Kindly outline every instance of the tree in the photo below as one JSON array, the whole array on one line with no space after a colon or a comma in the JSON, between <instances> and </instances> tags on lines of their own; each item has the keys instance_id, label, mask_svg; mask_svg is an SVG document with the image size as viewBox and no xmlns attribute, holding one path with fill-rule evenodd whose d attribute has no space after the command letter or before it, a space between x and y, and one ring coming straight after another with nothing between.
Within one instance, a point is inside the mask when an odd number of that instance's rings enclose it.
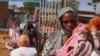
<instances>
[{"instance_id":1,"label":"tree","mask_svg":"<svg viewBox=\"0 0 100 56\"><path fill-rule=\"evenodd\" d=\"M24 2L23 4L25 9L28 10L28 13L32 14L35 7L39 7L39 2Z\"/></svg>"},{"instance_id":2,"label":"tree","mask_svg":"<svg viewBox=\"0 0 100 56\"><path fill-rule=\"evenodd\" d=\"M100 2L100 0L92 0L93 4L94 3Z\"/></svg>"},{"instance_id":3,"label":"tree","mask_svg":"<svg viewBox=\"0 0 100 56\"><path fill-rule=\"evenodd\" d=\"M79 1L73 0L68 0L67 3L68 3L67 6L69 6L75 9L76 11L79 7Z\"/></svg>"}]
</instances>

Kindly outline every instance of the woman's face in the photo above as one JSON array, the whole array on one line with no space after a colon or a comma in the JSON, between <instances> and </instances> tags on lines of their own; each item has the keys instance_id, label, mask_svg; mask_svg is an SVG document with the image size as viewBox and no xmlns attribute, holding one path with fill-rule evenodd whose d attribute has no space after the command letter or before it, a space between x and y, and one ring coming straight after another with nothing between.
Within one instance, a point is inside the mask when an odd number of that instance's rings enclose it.
<instances>
[{"instance_id":1,"label":"woman's face","mask_svg":"<svg viewBox=\"0 0 100 56\"><path fill-rule=\"evenodd\" d=\"M64 14L64 17L63 15L61 22L62 20L62 24L63 28L65 28L67 31L72 32L72 31L76 26L76 17L70 12L68 12Z\"/></svg>"}]
</instances>

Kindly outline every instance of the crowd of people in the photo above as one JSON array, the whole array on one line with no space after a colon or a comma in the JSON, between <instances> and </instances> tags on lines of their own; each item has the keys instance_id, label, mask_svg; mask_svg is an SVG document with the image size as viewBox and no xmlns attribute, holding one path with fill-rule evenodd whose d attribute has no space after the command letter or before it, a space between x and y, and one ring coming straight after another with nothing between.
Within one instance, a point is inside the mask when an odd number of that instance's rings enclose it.
<instances>
[{"instance_id":1,"label":"crowd of people","mask_svg":"<svg viewBox=\"0 0 100 56\"><path fill-rule=\"evenodd\" d=\"M34 20L34 25L33 22L33 21L32 21L28 19L23 20L25 21L25 24L21 24L20 19L18 15L11 15L10 17L9 15L8 21L8 25L7 25L9 29L9 33L10 41L6 43L6 45L7 49L11 52L10 53L9 55L14 56L37 56L38 54L37 55L37 50L38 48L37 49L38 45L38 34L37 36L38 32L37 25L38 20L36 19ZM35 13L38 13L38 11L35 10L37 10L38 10L40 9L36 9L34 10L37 12L33 13L35 14L33 16L35 15L36 17L33 17L34 18L38 18L37 17L37 14Z\"/></svg>"},{"instance_id":2,"label":"crowd of people","mask_svg":"<svg viewBox=\"0 0 100 56\"><path fill-rule=\"evenodd\" d=\"M95 17L88 19L90 20L85 20L81 19L81 17L77 15L77 13L73 8L69 7L64 7L63 9L62 7L58 13L57 19L58 27L57 31L54 32L49 35L50 36L45 38L47 38L45 44L44 42L44 46L40 48L44 48L43 49L41 53L40 56L100 56L100 16L98 15L93 16ZM38 34L39 33L37 28L35 28L35 27L32 23L28 22L27 23L22 30L21 28L20 30L20 20L18 20L18 17L15 17L11 16L10 15L8 23L9 22L10 22L8 28L9 28L9 32L10 40L6 45L7 47L10 51L10 55L13 56L38 56L39 52L37 50L39 45L38 44L39 39ZM35 19L32 21L38 21L38 19L37 19L39 15L38 15L37 11L38 12L40 12L36 10L37 12L35 13L34 14L33 18ZM38 24L37 22L36 24Z\"/></svg>"}]
</instances>

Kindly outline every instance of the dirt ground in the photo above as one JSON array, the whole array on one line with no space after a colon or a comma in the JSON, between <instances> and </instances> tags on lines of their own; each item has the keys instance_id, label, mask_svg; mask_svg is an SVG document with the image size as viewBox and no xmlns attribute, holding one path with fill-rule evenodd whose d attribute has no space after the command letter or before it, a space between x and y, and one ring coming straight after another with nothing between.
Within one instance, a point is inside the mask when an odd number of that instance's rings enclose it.
<instances>
[{"instance_id":1,"label":"dirt ground","mask_svg":"<svg viewBox=\"0 0 100 56\"><path fill-rule=\"evenodd\" d=\"M6 30L0 30L0 56L9 56L9 51L6 49L5 44L8 40L9 42L9 38L8 31Z\"/></svg>"}]
</instances>

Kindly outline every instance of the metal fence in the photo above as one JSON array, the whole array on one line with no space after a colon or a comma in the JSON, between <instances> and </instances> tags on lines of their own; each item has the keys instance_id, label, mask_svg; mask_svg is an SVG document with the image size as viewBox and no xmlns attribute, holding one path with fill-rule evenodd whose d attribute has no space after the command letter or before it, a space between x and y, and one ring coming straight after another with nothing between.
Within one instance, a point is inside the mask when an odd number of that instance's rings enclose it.
<instances>
[{"instance_id":1,"label":"metal fence","mask_svg":"<svg viewBox=\"0 0 100 56\"><path fill-rule=\"evenodd\" d=\"M57 18L58 12L62 6L62 1L64 0L41 0L39 7L39 19L38 17L39 20L38 25L38 29L41 34L42 35L38 37L43 37L39 39L39 45L42 45L45 41L47 36L51 35L49 34L56 31L58 27L57 22ZM27 12L26 14L24 13L18 12L14 12L14 6L13 9L8 9L8 2L0 2L0 31L1 29L5 30L3 29L8 29L7 23L8 24L12 22L8 22L9 18L8 20L9 16L13 15L13 16L17 15L19 18L21 23L23 23L24 22L26 18L25 19L25 15L27 15ZM29 18L31 18L32 21L33 14L31 14L30 13ZM40 47L42 46L38 47L38 48L42 48ZM24 12L24 9L23 10Z\"/></svg>"},{"instance_id":2,"label":"metal fence","mask_svg":"<svg viewBox=\"0 0 100 56\"><path fill-rule=\"evenodd\" d=\"M21 23L24 19L24 14L19 12L17 13L16 11L15 13L13 9L9 9L9 5L7 4L10 4L6 1L4 2L0 2L0 30L3 29L8 29L7 24L8 24L7 21L8 23L8 18L12 15L16 14L20 17Z\"/></svg>"},{"instance_id":3,"label":"metal fence","mask_svg":"<svg viewBox=\"0 0 100 56\"><path fill-rule=\"evenodd\" d=\"M57 20L56 21L57 17L58 12L61 7L61 0L54 0L50 1L46 0L42 0L40 6L41 10L40 11L40 30L42 33L43 34L48 33L48 35L53 32L57 30L57 24L56 22Z\"/></svg>"},{"instance_id":4,"label":"metal fence","mask_svg":"<svg viewBox=\"0 0 100 56\"><path fill-rule=\"evenodd\" d=\"M63 0L49 0L51 1L47 0L39 0L41 1L40 4L39 9L40 7L39 14L39 31L42 33L51 33L55 31L56 31L57 27L56 20L58 12L61 7L61 3L62 5L61 1ZM17 12L13 11L17 8L15 8L16 6L15 5L11 7L13 8L11 9L9 9L9 7L8 2L0 2L0 29L8 29L7 25L8 23L7 24L8 20L8 17L11 15L17 14L19 17L21 21L21 23L25 20L25 16L26 14L25 13ZM30 17L32 18L31 14Z\"/></svg>"}]
</instances>

